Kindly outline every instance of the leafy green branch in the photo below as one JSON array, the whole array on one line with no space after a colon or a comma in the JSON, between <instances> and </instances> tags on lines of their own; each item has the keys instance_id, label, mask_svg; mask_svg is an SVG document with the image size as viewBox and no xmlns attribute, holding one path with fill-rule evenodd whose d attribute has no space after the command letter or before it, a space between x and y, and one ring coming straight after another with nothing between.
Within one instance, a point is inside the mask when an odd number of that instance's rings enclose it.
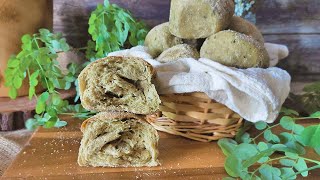
<instances>
[{"instance_id":1,"label":"leafy green branch","mask_svg":"<svg viewBox=\"0 0 320 180\"><path fill-rule=\"evenodd\" d=\"M17 92L22 86L24 79L28 79L29 89L29 97L30 101L34 96L37 101L35 110L36 114L34 118L30 119L25 123L28 129L39 126L43 126L48 128L53 127L60 127L66 125L66 122L59 119L58 114L62 112L63 107L69 106L69 102L61 99L59 92L56 90L66 90L70 89L75 81L80 70L78 65L72 63L67 66L67 73L63 73L60 68L59 62L57 61L58 53L67 52L71 49L64 38L63 38L61 33L52 34L48 29L40 29L38 33L31 35L27 34L22 37L22 50L16 55L11 56L8 62L5 72L5 86L10 87L9 96L14 100L17 96ZM36 88L41 90L41 86L44 91L39 95L35 94L37 93Z\"/></svg>"},{"instance_id":2,"label":"leafy green branch","mask_svg":"<svg viewBox=\"0 0 320 180\"><path fill-rule=\"evenodd\" d=\"M148 30L144 23L138 21L133 18L130 12L120 7L115 4L110 4L108 0L104 0L104 5L99 4L95 10L91 14L89 21L89 27L88 31L92 38L92 40L88 41L86 54L87 58L93 60L105 57L108 53L119 50L127 45L135 46L144 44L144 40L148 32Z\"/></svg>"},{"instance_id":3,"label":"leafy green branch","mask_svg":"<svg viewBox=\"0 0 320 180\"><path fill-rule=\"evenodd\" d=\"M297 175L307 176L309 171L320 168L320 161L315 160L304 157L306 153L305 147L313 148L316 153L320 154L320 124L304 127L296 122L308 119L320 119L320 112L317 112L305 118L298 117L299 115L296 111L288 109L282 109L283 116L278 124L270 125L264 122L259 122L254 124L255 128L262 131L258 135L252 137L244 131L237 135L237 141L230 139L222 139L218 141L218 144L226 156L225 169L231 177L225 179L241 178L244 179L265 179L269 180L282 179L296 179ZM277 127L281 127L284 131L275 135L274 130ZM307 161L314 165L310 167L307 166ZM276 162L280 162L280 167L276 166Z\"/></svg>"}]
</instances>

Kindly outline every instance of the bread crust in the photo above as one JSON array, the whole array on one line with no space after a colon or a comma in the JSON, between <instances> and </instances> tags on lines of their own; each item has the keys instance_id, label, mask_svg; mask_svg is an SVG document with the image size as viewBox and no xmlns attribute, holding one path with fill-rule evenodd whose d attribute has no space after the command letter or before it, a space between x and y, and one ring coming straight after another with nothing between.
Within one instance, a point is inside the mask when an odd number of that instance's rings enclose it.
<instances>
[{"instance_id":1,"label":"bread crust","mask_svg":"<svg viewBox=\"0 0 320 180\"><path fill-rule=\"evenodd\" d=\"M229 29L237 32L245 34L252 37L256 40L260 42L260 43L264 43L264 39L262 34L256 26L248 21L240 17L234 16L233 16L231 20L231 22L229 26Z\"/></svg>"},{"instance_id":2,"label":"bread crust","mask_svg":"<svg viewBox=\"0 0 320 180\"><path fill-rule=\"evenodd\" d=\"M153 84L152 85L151 80L155 75L155 69L147 62L140 58L132 57L128 57L113 56L107 57L93 62L83 69L78 78L79 82L80 98L82 104L84 108L88 110L100 112L107 111L125 111L140 114L149 114L154 112L158 110L158 107L160 103L160 99ZM144 104L139 103L141 105L136 107L132 106L126 106L126 104L113 104L109 102L108 106L102 102L100 102L97 98L93 97L93 90L99 87L91 87L98 84L96 84L101 82L90 82L99 77L91 77L94 71L98 73L97 67L103 66L106 64L112 64L112 62L117 62L113 64L122 64L124 65L129 62L134 62L143 63L138 67L145 67L146 71L140 75L140 74L136 75L147 79L144 80L144 88L138 91L147 91L152 94L150 95L151 100ZM99 72L101 76L105 73L111 73L109 72ZM109 82L105 82L105 85L113 85ZM90 93L85 93L85 92L91 88ZM124 72L129 72L130 68L126 67L129 68ZM100 92L100 95L103 96L103 92ZM136 99L132 99L129 101L133 101ZM119 68L124 68L123 66ZM142 93L141 93L143 95L147 95ZM112 98L109 100L112 101ZM98 80L102 81L101 79Z\"/></svg>"},{"instance_id":3,"label":"bread crust","mask_svg":"<svg viewBox=\"0 0 320 180\"><path fill-rule=\"evenodd\" d=\"M269 56L263 44L257 41L250 36L230 30L225 30L208 37L201 49L200 54L201 58L207 58L225 65L231 67L244 68L263 67L265 68L269 66Z\"/></svg>"},{"instance_id":4,"label":"bread crust","mask_svg":"<svg viewBox=\"0 0 320 180\"><path fill-rule=\"evenodd\" d=\"M170 23L169 29L171 33L177 37L185 39L193 39L206 38L213 34L218 32L227 28L234 13L234 4L233 0L171 0L171 4L170 15L169 19Z\"/></svg>"},{"instance_id":5,"label":"bread crust","mask_svg":"<svg viewBox=\"0 0 320 180\"><path fill-rule=\"evenodd\" d=\"M182 39L179 38L172 35L169 30L169 23L167 22L156 26L152 29L150 31L147 35L145 41L145 45L148 49L149 54L154 58L155 58L159 55L164 51L176 45L181 44L183 43Z\"/></svg>"}]
</instances>

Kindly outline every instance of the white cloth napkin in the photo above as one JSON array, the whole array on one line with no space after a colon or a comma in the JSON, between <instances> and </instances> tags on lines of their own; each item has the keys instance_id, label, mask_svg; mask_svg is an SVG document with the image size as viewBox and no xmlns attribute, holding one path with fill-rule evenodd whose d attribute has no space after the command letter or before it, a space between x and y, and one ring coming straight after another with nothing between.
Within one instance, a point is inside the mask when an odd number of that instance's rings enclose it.
<instances>
[{"instance_id":1,"label":"white cloth napkin","mask_svg":"<svg viewBox=\"0 0 320 180\"><path fill-rule=\"evenodd\" d=\"M271 67L267 69L258 68L240 69L228 67L208 59L202 58L198 60L190 58L183 58L176 61L163 64L153 59L144 46L138 46L131 49L114 52L109 54L109 56L139 57L147 61L156 69L157 75L155 82L156 87L159 94L198 92L203 92L216 101L225 105L245 119L252 122L264 121L270 123L274 122L278 115L282 105L290 92L290 88L291 76L285 71L276 67ZM278 61L288 55L288 50L286 46L267 43L266 46L268 53L272 60L271 65L276 65Z\"/></svg>"}]
</instances>

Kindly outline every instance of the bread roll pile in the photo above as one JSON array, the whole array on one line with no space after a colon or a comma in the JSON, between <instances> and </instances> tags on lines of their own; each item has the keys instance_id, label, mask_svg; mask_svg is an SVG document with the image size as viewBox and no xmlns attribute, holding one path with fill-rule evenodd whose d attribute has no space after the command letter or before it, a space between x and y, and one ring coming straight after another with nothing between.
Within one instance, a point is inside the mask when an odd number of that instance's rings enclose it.
<instances>
[{"instance_id":1,"label":"bread roll pile","mask_svg":"<svg viewBox=\"0 0 320 180\"><path fill-rule=\"evenodd\" d=\"M149 124L145 120L145 115L153 113L159 109L160 99L154 86L151 82L154 72L152 66L140 58L120 57L109 57L95 61L88 65L78 76L81 102L84 108L91 111L100 112L96 115L83 122L81 129L83 136L80 147L78 157L78 164L81 166L87 166L126 167L131 166L135 167L146 166L157 166L159 163L157 146L159 138L156 130Z\"/></svg>"},{"instance_id":2,"label":"bread roll pile","mask_svg":"<svg viewBox=\"0 0 320 180\"><path fill-rule=\"evenodd\" d=\"M263 67L268 67L270 59L268 54L264 46L264 40L260 31L251 23L240 17L234 16L234 10L235 6L233 0L171 0L171 6L169 22L161 24L153 28L148 34L145 41L145 45L148 49L149 53L156 59L161 62L168 62L176 60L180 58L207 58L227 66L240 68Z\"/></svg>"}]
</instances>

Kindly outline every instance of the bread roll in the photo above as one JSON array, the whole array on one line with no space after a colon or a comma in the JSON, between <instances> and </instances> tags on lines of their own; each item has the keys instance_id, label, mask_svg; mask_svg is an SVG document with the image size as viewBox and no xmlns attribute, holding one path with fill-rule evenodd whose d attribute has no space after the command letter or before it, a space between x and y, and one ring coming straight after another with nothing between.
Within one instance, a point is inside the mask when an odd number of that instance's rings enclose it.
<instances>
[{"instance_id":1,"label":"bread roll","mask_svg":"<svg viewBox=\"0 0 320 180\"><path fill-rule=\"evenodd\" d=\"M176 36L185 39L193 39L206 38L215 33L227 28L234 13L234 4L233 0L171 0L170 21L169 19L170 24L169 28L171 33Z\"/></svg>"},{"instance_id":2,"label":"bread roll","mask_svg":"<svg viewBox=\"0 0 320 180\"><path fill-rule=\"evenodd\" d=\"M264 39L263 36L259 30L255 25L244 19L240 17L234 16L233 16L231 20L231 22L229 26L229 29L240 33L245 34L252 37L256 40L260 42L260 43L264 43Z\"/></svg>"},{"instance_id":3,"label":"bread roll","mask_svg":"<svg viewBox=\"0 0 320 180\"><path fill-rule=\"evenodd\" d=\"M192 47L193 47L199 52L203 44L206 39L204 38L200 39L183 39L183 44L186 44L191 46Z\"/></svg>"},{"instance_id":4,"label":"bread roll","mask_svg":"<svg viewBox=\"0 0 320 180\"><path fill-rule=\"evenodd\" d=\"M164 63L177 60L177 59L184 58L190 58L199 59L200 55L196 48L186 44L181 44L173 47L164 51L157 59L157 61Z\"/></svg>"},{"instance_id":5,"label":"bread roll","mask_svg":"<svg viewBox=\"0 0 320 180\"><path fill-rule=\"evenodd\" d=\"M154 86L151 82L153 71L152 66L140 58L128 57L108 57L96 61L90 64L80 73L79 78L80 99L83 107L89 110L100 112L111 111L124 111L139 114L149 114L158 110L160 102L160 99Z\"/></svg>"},{"instance_id":6,"label":"bread roll","mask_svg":"<svg viewBox=\"0 0 320 180\"><path fill-rule=\"evenodd\" d=\"M78 164L81 166L92 166L96 167L100 166L105 167L128 167L155 166L159 165L158 159L158 153L157 146L159 138L156 130L149 124L142 119L142 118L130 113L100 113L83 122L81 129L83 136L80 147L78 157Z\"/></svg>"},{"instance_id":7,"label":"bread roll","mask_svg":"<svg viewBox=\"0 0 320 180\"><path fill-rule=\"evenodd\" d=\"M255 40L251 37L231 30L225 30L227 31L222 31L211 36L207 39L201 49L200 54L201 58L207 58L225 65L232 67L244 68L259 67L269 67L269 56L263 44L262 44Z\"/></svg>"},{"instance_id":8,"label":"bread roll","mask_svg":"<svg viewBox=\"0 0 320 180\"><path fill-rule=\"evenodd\" d=\"M169 23L163 23L153 28L147 35L145 41L145 45L148 49L148 51L153 57L154 58L158 56L164 51L176 45L184 43L182 41L182 39L176 37L171 34L169 30Z\"/></svg>"}]
</instances>

